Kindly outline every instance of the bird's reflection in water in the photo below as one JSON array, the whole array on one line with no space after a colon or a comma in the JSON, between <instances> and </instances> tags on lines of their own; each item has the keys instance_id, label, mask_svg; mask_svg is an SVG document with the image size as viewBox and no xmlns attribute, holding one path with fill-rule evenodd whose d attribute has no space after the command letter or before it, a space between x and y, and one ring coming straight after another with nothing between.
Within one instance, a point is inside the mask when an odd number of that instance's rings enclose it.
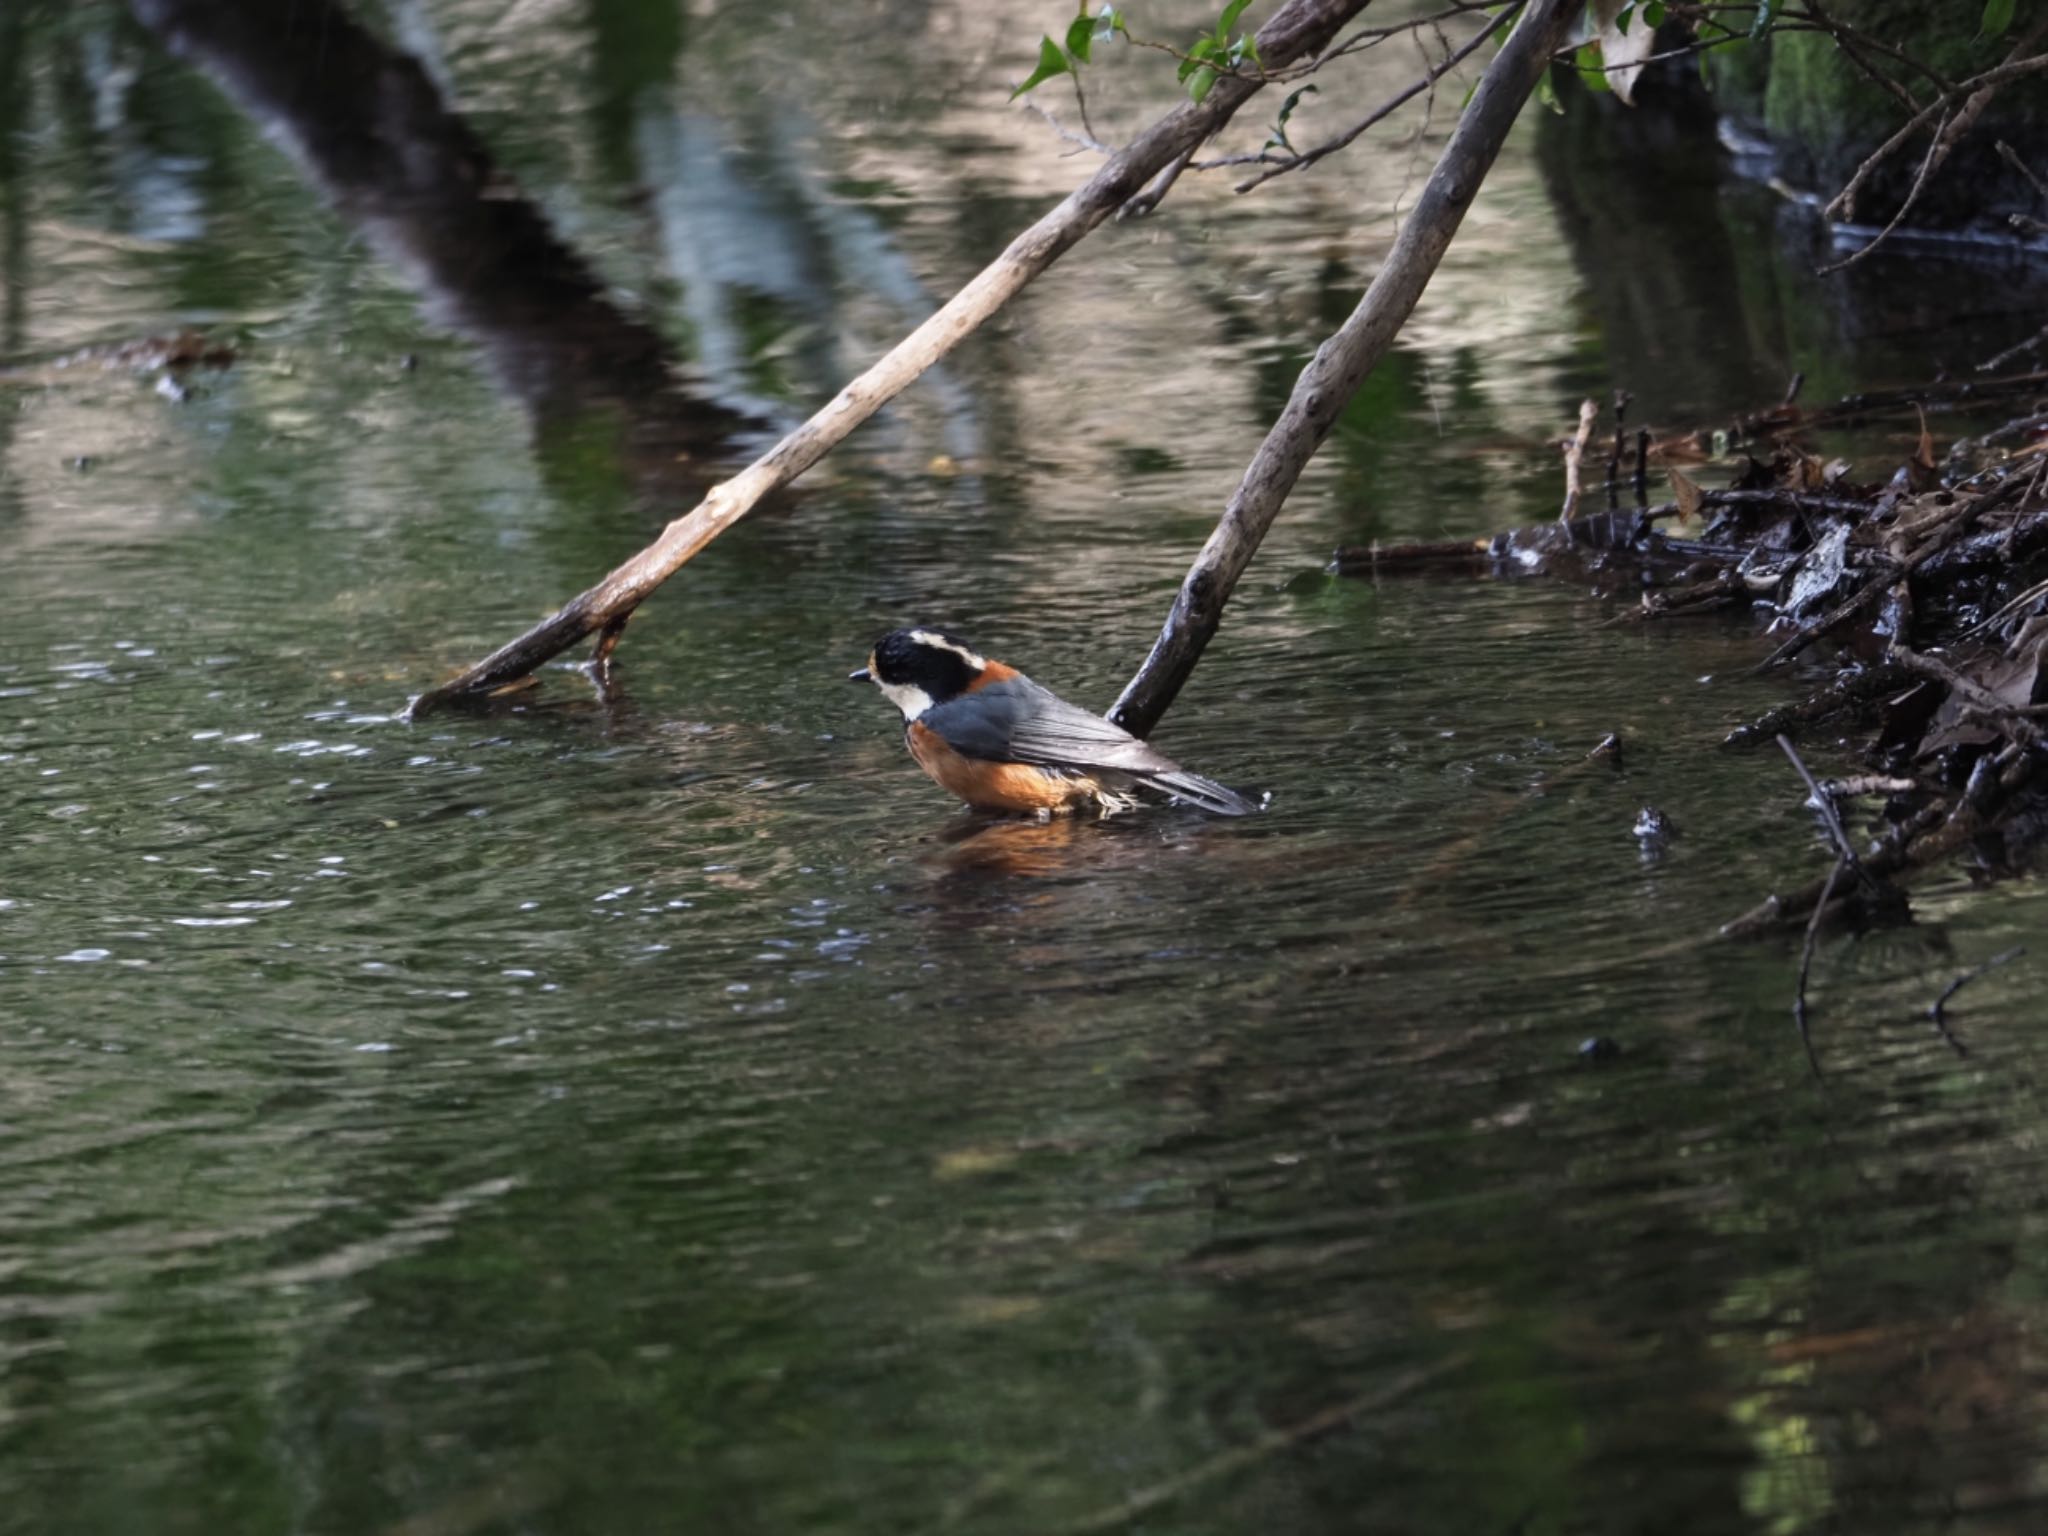
<instances>
[{"instance_id":1,"label":"bird's reflection in water","mask_svg":"<svg viewBox=\"0 0 2048 1536\"><path fill-rule=\"evenodd\" d=\"M1236 866L1252 855L1253 843L1231 835L1236 826L1181 807L1150 807L1134 813L1111 815L1063 815L1045 819L970 811L936 833L936 845L919 860L943 882L1007 878L1088 881L1101 876L1156 868L1162 860L1201 856L1205 861L1222 856Z\"/></svg>"},{"instance_id":2,"label":"bird's reflection in water","mask_svg":"<svg viewBox=\"0 0 2048 1536\"><path fill-rule=\"evenodd\" d=\"M1094 846L1112 835L1108 819L1100 817L1062 816L1049 819L970 813L939 833L939 847L922 861L937 870L942 878L986 876L1048 877L1074 872L1092 861Z\"/></svg>"},{"instance_id":3,"label":"bird's reflection in water","mask_svg":"<svg viewBox=\"0 0 2048 1536\"><path fill-rule=\"evenodd\" d=\"M1005 964L1025 970L1066 969L1061 947L1078 931L1096 934L1117 924L1117 912L1132 899L1129 879L1165 857L1185 855L1186 828L1166 833L1160 818L1143 815L1110 817L1070 815L1043 820L970 811L944 827L918 862L931 876L927 894L939 931L999 932L1007 945Z\"/></svg>"}]
</instances>

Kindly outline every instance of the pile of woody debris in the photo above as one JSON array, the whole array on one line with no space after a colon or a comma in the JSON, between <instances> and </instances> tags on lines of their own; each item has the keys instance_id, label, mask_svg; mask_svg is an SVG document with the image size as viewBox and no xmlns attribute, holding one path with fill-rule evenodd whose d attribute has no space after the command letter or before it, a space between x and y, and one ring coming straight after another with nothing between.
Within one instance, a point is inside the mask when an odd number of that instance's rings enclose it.
<instances>
[{"instance_id":1,"label":"pile of woody debris","mask_svg":"<svg viewBox=\"0 0 2048 1536\"><path fill-rule=\"evenodd\" d=\"M1589 401L1565 450L1567 497L1560 520L1479 540L1339 550L1334 568L1348 575L1450 567L1529 571L1590 580L1624 569L1644 596L1614 622L1663 622L1738 606L1769 611L1775 645L1757 667L1771 672L1812 649L1831 661L1826 685L1732 733L1731 744L1780 741L1811 788L1814 808L1837 856L1826 875L1774 895L1723 928L1729 935L1873 914L1899 903L1898 883L1915 871L1963 855L1990 874L2013 868L2048 834L2048 677L2048 372L1854 398L1814 411L1796 405L1797 379L1784 403L1718 430L1659 438L1625 430L1626 396L1616 395L1605 487L1609 510L1582 512L1582 477L1600 410ZM1814 432L1889 418L1920 427L1912 455L1871 481L1846 461L1823 462L1803 447ZM1788 738L1822 723L1867 729L1867 773L1815 785ZM1926 412L1964 407L1979 420L1993 402L2025 408L1996 429L1955 441L1938 457ZM1682 466L1734 454L1744 465L1726 488L1700 489ZM1656 469L1671 482L1673 500L1653 507L1644 494ZM1859 848L1845 828L1867 821L1876 833ZM1636 506L1615 506L1632 481Z\"/></svg>"}]
</instances>

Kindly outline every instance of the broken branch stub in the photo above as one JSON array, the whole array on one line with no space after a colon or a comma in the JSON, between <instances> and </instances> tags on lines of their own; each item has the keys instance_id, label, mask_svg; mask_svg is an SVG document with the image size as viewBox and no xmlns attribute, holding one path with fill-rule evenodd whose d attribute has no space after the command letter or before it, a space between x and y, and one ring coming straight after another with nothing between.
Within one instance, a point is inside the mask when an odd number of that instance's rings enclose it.
<instances>
[{"instance_id":1,"label":"broken branch stub","mask_svg":"<svg viewBox=\"0 0 2048 1536\"><path fill-rule=\"evenodd\" d=\"M1252 459L1215 530L1193 563L1152 651L1110 711L1110 719L1139 736L1147 735L1175 698L1219 624L1223 607L1294 484L1350 399L1385 353L1433 275L1513 123L1581 8L1570 0L1532 0L1489 66L1384 262L1357 307L1301 371L1287 404Z\"/></svg>"},{"instance_id":2,"label":"broken branch stub","mask_svg":"<svg viewBox=\"0 0 2048 1536\"><path fill-rule=\"evenodd\" d=\"M413 699L408 712L414 718L513 683L588 636L623 622L662 582L775 489L792 481L954 348L1046 268L1167 168L1220 129L1262 83L1254 76L1222 74L1201 102L1184 101L1136 137L1092 178L1010 243L1003 253L886 355L841 390L829 403L741 473L715 487L693 510L669 523L654 542L537 625L448 682ZM1268 69L1317 53L1369 0L1291 0L1256 34L1259 54Z\"/></svg>"}]
</instances>

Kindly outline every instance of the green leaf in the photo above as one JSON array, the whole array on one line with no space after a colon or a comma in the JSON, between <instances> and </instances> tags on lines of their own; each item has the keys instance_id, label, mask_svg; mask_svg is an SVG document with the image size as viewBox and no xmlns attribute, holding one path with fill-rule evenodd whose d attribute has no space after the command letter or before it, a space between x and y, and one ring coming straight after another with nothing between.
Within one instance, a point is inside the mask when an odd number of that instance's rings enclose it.
<instances>
[{"instance_id":1,"label":"green leaf","mask_svg":"<svg viewBox=\"0 0 2048 1536\"><path fill-rule=\"evenodd\" d=\"M1665 0L1649 0L1642 8L1644 24L1654 31L1663 25L1666 15L1666 7Z\"/></svg>"},{"instance_id":2,"label":"green leaf","mask_svg":"<svg viewBox=\"0 0 2048 1536\"><path fill-rule=\"evenodd\" d=\"M1201 103L1209 92L1218 77L1218 72L1214 67L1204 64L1199 67L1187 84L1188 95L1197 104Z\"/></svg>"},{"instance_id":3,"label":"green leaf","mask_svg":"<svg viewBox=\"0 0 2048 1536\"><path fill-rule=\"evenodd\" d=\"M1013 101L1049 79L1061 74L1070 73L1070 67L1066 56L1058 45L1048 36L1042 38L1038 66L1029 77L1013 90L1009 99Z\"/></svg>"},{"instance_id":4,"label":"green leaf","mask_svg":"<svg viewBox=\"0 0 2048 1536\"><path fill-rule=\"evenodd\" d=\"M1297 106L1305 95L1318 92L1320 88L1313 83L1298 88L1287 96L1279 112L1276 124L1264 147L1277 147L1292 151L1293 147L1287 133L1287 125Z\"/></svg>"},{"instance_id":5,"label":"green leaf","mask_svg":"<svg viewBox=\"0 0 2048 1536\"><path fill-rule=\"evenodd\" d=\"M1589 44L1578 48L1575 57L1575 63L1587 88L1597 92L1611 91L1611 84L1603 67L1603 61L1600 51L1596 46Z\"/></svg>"},{"instance_id":6,"label":"green leaf","mask_svg":"<svg viewBox=\"0 0 2048 1536\"><path fill-rule=\"evenodd\" d=\"M1219 38L1227 38L1241 15L1250 3L1250 0L1229 0L1219 17L1216 34Z\"/></svg>"},{"instance_id":7,"label":"green leaf","mask_svg":"<svg viewBox=\"0 0 2048 1536\"><path fill-rule=\"evenodd\" d=\"M1557 95L1551 75L1547 70L1539 82L1534 94L1539 103L1553 113L1560 116L1564 115L1564 108Z\"/></svg>"},{"instance_id":8,"label":"green leaf","mask_svg":"<svg viewBox=\"0 0 2048 1536\"><path fill-rule=\"evenodd\" d=\"M1205 67L1202 61L1215 53L1219 45L1213 37L1205 36L1196 41L1180 64L1177 75L1178 80L1184 83L1199 69Z\"/></svg>"},{"instance_id":9,"label":"green leaf","mask_svg":"<svg viewBox=\"0 0 2048 1536\"><path fill-rule=\"evenodd\" d=\"M1096 40L1106 41L1119 34L1128 35L1128 30L1123 13L1113 6L1105 5L1096 18L1098 25L1094 35Z\"/></svg>"},{"instance_id":10,"label":"green leaf","mask_svg":"<svg viewBox=\"0 0 2048 1536\"><path fill-rule=\"evenodd\" d=\"M1626 36L1634 13L1634 5L1632 0L1630 4L1626 5L1616 14L1613 24L1620 35Z\"/></svg>"},{"instance_id":11,"label":"green leaf","mask_svg":"<svg viewBox=\"0 0 2048 1536\"><path fill-rule=\"evenodd\" d=\"M1980 34L1986 38L1998 38L2011 26L2015 10L2015 0L1986 0L1980 22Z\"/></svg>"},{"instance_id":12,"label":"green leaf","mask_svg":"<svg viewBox=\"0 0 2048 1536\"><path fill-rule=\"evenodd\" d=\"M1758 0L1755 15L1749 35L1751 40L1761 39L1771 28L1778 8L1779 0Z\"/></svg>"},{"instance_id":13,"label":"green leaf","mask_svg":"<svg viewBox=\"0 0 2048 1536\"><path fill-rule=\"evenodd\" d=\"M1070 23L1065 36L1065 51L1075 63L1089 63L1093 37L1093 20L1084 13L1078 16Z\"/></svg>"}]
</instances>

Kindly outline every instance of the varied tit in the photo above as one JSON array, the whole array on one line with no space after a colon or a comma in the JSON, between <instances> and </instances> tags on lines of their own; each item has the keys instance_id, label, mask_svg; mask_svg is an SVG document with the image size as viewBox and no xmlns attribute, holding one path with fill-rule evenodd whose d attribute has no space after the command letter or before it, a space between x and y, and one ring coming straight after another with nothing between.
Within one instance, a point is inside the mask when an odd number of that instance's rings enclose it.
<instances>
[{"instance_id":1,"label":"varied tit","mask_svg":"<svg viewBox=\"0 0 2048 1536\"><path fill-rule=\"evenodd\" d=\"M942 788L978 809L1045 814L1079 810L1117 811L1137 804L1139 788L1153 789L1222 815L1243 815L1261 808L1233 789L1188 771L1108 720L1062 699L1010 666L984 658L957 637L922 627L885 635L850 681L872 681L904 714L907 747L921 768Z\"/></svg>"}]
</instances>

